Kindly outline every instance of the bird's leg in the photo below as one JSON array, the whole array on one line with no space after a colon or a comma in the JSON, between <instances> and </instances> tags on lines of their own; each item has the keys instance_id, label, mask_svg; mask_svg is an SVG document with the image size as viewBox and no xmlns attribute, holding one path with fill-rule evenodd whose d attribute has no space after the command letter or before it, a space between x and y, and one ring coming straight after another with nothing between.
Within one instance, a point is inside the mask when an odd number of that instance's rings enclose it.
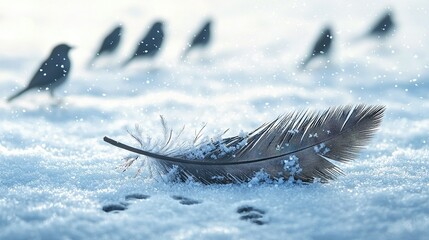
<instances>
[{"instance_id":1,"label":"bird's leg","mask_svg":"<svg viewBox=\"0 0 429 240\"><path fill-rule=\"evenodd\" d=\"M50 92L50 95L52 99L53 97L54 101L52 105L53 106L59 106L63 104L63 99L55 96L54 94L54 90L53 92L52 87L49 92Z\"/></svg>"},{"instance_id":2,"label":"bird's leg","mask_svg":"<svg viewBox=\"0 0 429 240\"><path fill-rule=\"evenodd\" d=\"M59 106L62 105L63 105L64 101L64 99L62 98L56 98L55 105Z\"/></svg>"},{"instance_id":3,"label":"bird's leg","mask_svg":"<svg viewBox=\"0 0 429 240\"><path fill-rule=\"evenodd\" d=\"M54 92L52 87L48 89L50 90L49 91L51 98L55 98Z\"/></svg>"}]
</instances>

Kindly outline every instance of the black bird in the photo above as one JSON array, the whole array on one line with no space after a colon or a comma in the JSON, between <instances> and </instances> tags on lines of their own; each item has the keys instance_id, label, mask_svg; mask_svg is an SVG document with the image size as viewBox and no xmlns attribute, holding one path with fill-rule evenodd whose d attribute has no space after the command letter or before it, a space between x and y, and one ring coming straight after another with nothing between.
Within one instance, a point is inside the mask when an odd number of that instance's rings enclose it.
<instances>
[{"instance_id":1,"label":"black bird","mask_svg":"<svg viewBox=\"0 0 429 240\"><path fill-rule=\"evenodd\" d=\"M117 48L120 42L123 28L120 24L111 32L105 37L98 51L97 51L95 55L90 61L88 66L90 67L96 58L103 54L110 53L114 52Z\"/></svg>"},{"instance_id":2,"label":"black bird","mask_svg":"<svg viewBox=\"0 0 429 240\"><path fill-rule=\"evenodd\" d=\"M151 28L147 33L145 37L139 42L137 47L134 53L128 60L123 63L122 67L126 66L129 63L136 58L142 58L146 57L151 58L155 57L161 48L164 38L163 23L160 21L158 21L153 24Z\"/></svg>"},{"instance_id":3,"label":"black bird","mask_svg":"<svg viewBox=\"0 0 429 240\"><path fill-rule=\"evenodd\" d=\"M330 27L325 27L314 46L312 52L302 64L302 68L305 68L308 63L314 58L318 56L327 56L329 55L333 39L332 31L331 31Z\"/></svg>"},{"instance_id":4,"label":"black bird","mask_svg":"<svg viewBox=\"0 0 429 240\"><path fill-rule=\"evenodd\" d=\"M49 90L52 97L54 96L54 90L59 86L65 82L70 71L71 63L68 55L69 51L72 47L66 44L58 44L52 51L49 57L42 63L29 83L25 88L14 95L8 98L7 102L9 102L31 89Z\"/></svg>"},{"instance_id":5,"label":"black bird","mask_svg":"<svg viewBox=\"0 0 429 240\"><path fill-rule=\"evenodd\" d=\"M188 42L188 45L185 51L182 56L184 58L186 58L190 50L197 47L203 47L207 46L210 42L211 38L211 29L212 21L210 20L208 20L202 28L197 34L193 36L193 38L189 44Z\"/></svg>"},{"instance_id":6,"label":"black bird","mask_svg":"<svg viewBox=\"0 0 429 240\"><path fill-rule=\"evenodd\" d=\"M395 26L392 15L393 15L391 11L388 11L377 21L367 34L368 36L372 36L378 38L382 38L386 37L394 30Z\"/></svg>"}]
</instances>

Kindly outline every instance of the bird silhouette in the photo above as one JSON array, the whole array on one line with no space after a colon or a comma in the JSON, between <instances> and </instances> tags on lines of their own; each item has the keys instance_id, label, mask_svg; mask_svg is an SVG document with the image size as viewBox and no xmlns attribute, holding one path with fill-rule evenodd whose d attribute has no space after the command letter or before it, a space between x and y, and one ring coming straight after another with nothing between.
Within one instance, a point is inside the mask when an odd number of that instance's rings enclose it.
<instances>
[{"instance_id":1,"label":"bird silhouette","mask_svg":"<svg viewBox=\"0 0 429 240\"><path fill-rule=\"evenodd\" d=\"M183 59L185 59L189 53L191 49L193 49L197 47L204 47L208 45L210 43L211 39L211 29L212 21L208 20L196 35L194 35L191 41L188 45L182 56Z\"/></svg>"},{"instance_id":2,"label":"bird silhouette","mask_svg":"<svg viewBox=\"0 0 429 240\"><path fill-rule=\"evenodd\" d=\"M124 28L120 25L119 25L110 32L104 39L99 49L90 61L87 67L91 67L96 58L97 58L101 55L105 54L112 53L116 50L120 42L123 29Z\"/></svg>"},{"instance_id":3,"label":"bird silhouette","mask_svg":"<svg viewBox=\"0 0 429 240\"><path fill-rule=\"evenodd\" d=\"M128 60L123 63L122 67L124 67L130 63L132 61L137 58L152 58L156 56L161 48L162 44L164 40L164 35L163 26L164 24L160 21L156 21L152 26L143 39L139 42L137 47L133 54Z\"/></svg>"},{"instance_id":4,"label":"bird silhouette","mask_svg":"<svg viewBox=\"0 0 429 240\"><path fill-rule=\"evenodd\" d=\"M330 27L325 27L322 32L315 44L311 53L302 64L302 68L304 69L311 60L318 56L327 56L329 55L333 39L333 37L332 32Z\"/></svg>"},{"instance_id":5,"label":"bird silhouette","mask_svg":"<svg viewBox=\"0 0 429 240\"><path fill-rule=\"evenodd\" d=\"M26 87L6 100L9 102L31 89L49 90L52 97L54 97L54 90L59 86L65 82L67 78L70 71L71 63L68 55L69 51L72 47L66 44L58 44L52 51L49 57L42 63L29 83Z\"/></svg>"},{"instance_id":6,"label":"bird silhouette","mask_svg":"<svg viewBox=\"0 0 429 240\"><path fill-rule=\"evenodd\" d=\"M391 11L387 11L373 26L367 34L368 36L372 36L378 38L383 38L389 36L390 33L394 30L395 26L395 24L392 17L393 13Z\"/></svg>"}]
</instances>

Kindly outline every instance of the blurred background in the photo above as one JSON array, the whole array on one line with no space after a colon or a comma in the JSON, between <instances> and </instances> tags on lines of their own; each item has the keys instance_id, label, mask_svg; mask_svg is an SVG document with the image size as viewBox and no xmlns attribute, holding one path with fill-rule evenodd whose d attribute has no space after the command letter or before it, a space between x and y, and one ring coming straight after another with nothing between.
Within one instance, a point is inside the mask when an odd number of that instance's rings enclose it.
<instances>
[{"instance_id":1,"label":"blurred background","mask_svg":"<svg viewBox=\"0 0 429 240\"><path fill-rule=\"evenodd\" d=\"M54 46L64 42L74 47L69 54L72 65L68 79L55 95L63 101L59 105L47 94L30 91L12 103L0 102L2 115L17 118L21 116L43 116L54 122L89 118L118 120L122 126L148 119L157 119L158 115L168 113L173 122L217 122L219 126L235 126L239 128L252 128L259 123L285 112L308 107L318 109L334 105L360 103L388 105L387 115L399 122L405 115L417 119L426 119L425 113L414 109L427 109L427 86L429 53L425 20L428 8L424 1L372 1L346 2L333 0L316 2L306 1L230 2L194 1L187 0L179 2L161 1L118 1L106 3L102 1L81 2L77 1L0 1L0 91L4 100L15 92L25 87ZM155 57L136 59L125 67L120 67L136 50L138 44L156 21L162 21L164 36L162 45ZM104 39L117 25L122 27L119 45L111 54L103 54L90 64ZM193 38L208 20L212 20L210 41L207 46L192 50L185 59L183 54ZM369 34L386 14L390 15L393 27L383 36ZM318 40L324 36L326 27L330 30L329 51L314 57ZM51 114L46 114L45 109L52 113L52 104L60 109ZM302 63L310 57L309 63L303 68Z\"/></svg>"},{"instance_id":2,"label":"blurred background","mask_svg":"<svg viewBox=\"0 0 429 240\"><path fill-rule=\"evenodd\" d=\"M119 23L123 26L123 36L118 49L115 53L97 64L102 70L109 71L118 78L132 76L153 66L169 70L173 74L190 65L214 68L218 68L217 72L257 71L262 64L264 71L274 73L283 72L290 78L302 79L307 74L291 75L297 73L296 66L309 52L323 28L328 25L332 27L335 39L333 46L331 59L334 64L334 73L354 78L372 66L379 66L379 74L405 74L412 71L422 73L426 63L425 41L427 34L424 22L427 10L422 2L414 1L403 3L399 1L356 2L326 1L322 2L294 1L286 2L276 1L249 3L245 1L228 2L186 1L175 3L168 1L123 1L106 4L102 1L83 2L23 1L19 3L8 1L1 1L1 47L2 84L7 88L27 81L54 45L65 42L76 47L72 52L73 68L70 84L90 81L102 76L100 72L88 71L85 65L99 46L103 38ZM142 61L128 69L115 70L114 68L134 51L136 44L155 20L162 20L165 24L165 43L159 56L153 61ZM213 40L209 49L203 53L203 65L196 59L184 67L177 60L190 39L208 18L213 19ZM354 40L368 31L372 26L389 8L392 12L396 27L394 36L378 41L372 39Z\"/></svg>"}]
</instances>

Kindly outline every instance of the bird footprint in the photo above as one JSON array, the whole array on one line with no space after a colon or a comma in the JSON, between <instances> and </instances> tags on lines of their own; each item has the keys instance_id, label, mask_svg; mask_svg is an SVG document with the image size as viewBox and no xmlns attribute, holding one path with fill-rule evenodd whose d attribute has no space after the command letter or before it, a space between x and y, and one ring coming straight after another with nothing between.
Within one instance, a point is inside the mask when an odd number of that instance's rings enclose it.
<instances>
[{"instance_id":1,"label":"bird footprint","mask_svg":"<svg viewBox=\"0 0 429 240\"><path fill-rule=\"evenodd\" d=\"M136 193L134 193L125 196L125 201L127 202L122 202L114 204L109 204L102 207L102 210L105 212L111 212L118 213L119 211L123 211L127 209L128 205L130 205L129 201L138 200L142 200L147 199L151 196L148 195Z\"/></svg>"},{"instance_id":2,"label":"bird footprint","mask_svg":"<svg viewBox=\"0 0 429 240\"><path fill-rule=\"evenodd\" d=\"M130 194L125 196L125 200L142 200L147 199L151 196L148 195L136 193L132 194Z\"/></svg>"},{"instance_id":3,"label":"bird footprint","mask_svg":"<svg viewBox=\"0 0 429 240\"><path fill-rule=\"evenodd\" d=\"M117 204L110 204L103 206L102 210L105 212L112 212L117 213L117 212L126 210L128 205L127 203L119 203Z\"/></svg>"},{"instance_id":4,"label":"bird footprint","mask_svg":"<svg viewBox=\"0 0 429 240\"><path fill-rule=\"evenodd\" d=\"M178 200L180 204L185 205L190 205L199 204L203 202L201 201L192 199L177 195L175 195L171 196L172 199L177 200Z\"/></svg>"},{"instance_id":5,"label":"bird footprint","mask_svg":"<svg viewBox=\"0 0 429 240\"><path fill-rule=\"evenodd\" d=\"M129 205L131 204L130 201L143 200L150 198L150 196L145 194L135 193L131 194L129 194L125 196L125 201L123 202L116 203L103 206L102 209L105 212L109 212L118 213L118 212L126 210ZM189 198L177 195L174 195L170 197L175 200L179 201L180 204L185 205L193 205L202 203L202 201Z\"/></svg>"},{"instance_id":6,"label":"bird footprint","mask_svg":"<svg viewBox=\"0 0 429 240\"><path fill-rule=\"evenodd\" d=\"M246 205L238 207L236 212L240 215L240 220L249 221L255 224L259 225L263 225L268 223L268 222L265 216L265 211L261 209L252 206ZM109 204L102 207L103 212L110 212L117 213L126 210L131 203L128 201L141 200L147 199L151 197L148 195L137 193L132 193L134 194L129 194L125 196L125 202L121 202L114 204ZM178 195L172 195L171 198L175 200L179 201L180 204L185 205L190 205L201 204L202 201L189 198Z\"/></svg>"},{"instance_id":7,"label":"bird footprint","mask_svg":"<svg viewBox=\"0 0 429 240\"><path fill-rule=\"evenodd\" d=\"M238 207L237 212L240 216L240 220L249 221L255 224L259 225L263 225L268 223L267 219L265 217L265 211L254 207L252 206L245 205L243 206Z\"/></svg>"}]
</instances>

